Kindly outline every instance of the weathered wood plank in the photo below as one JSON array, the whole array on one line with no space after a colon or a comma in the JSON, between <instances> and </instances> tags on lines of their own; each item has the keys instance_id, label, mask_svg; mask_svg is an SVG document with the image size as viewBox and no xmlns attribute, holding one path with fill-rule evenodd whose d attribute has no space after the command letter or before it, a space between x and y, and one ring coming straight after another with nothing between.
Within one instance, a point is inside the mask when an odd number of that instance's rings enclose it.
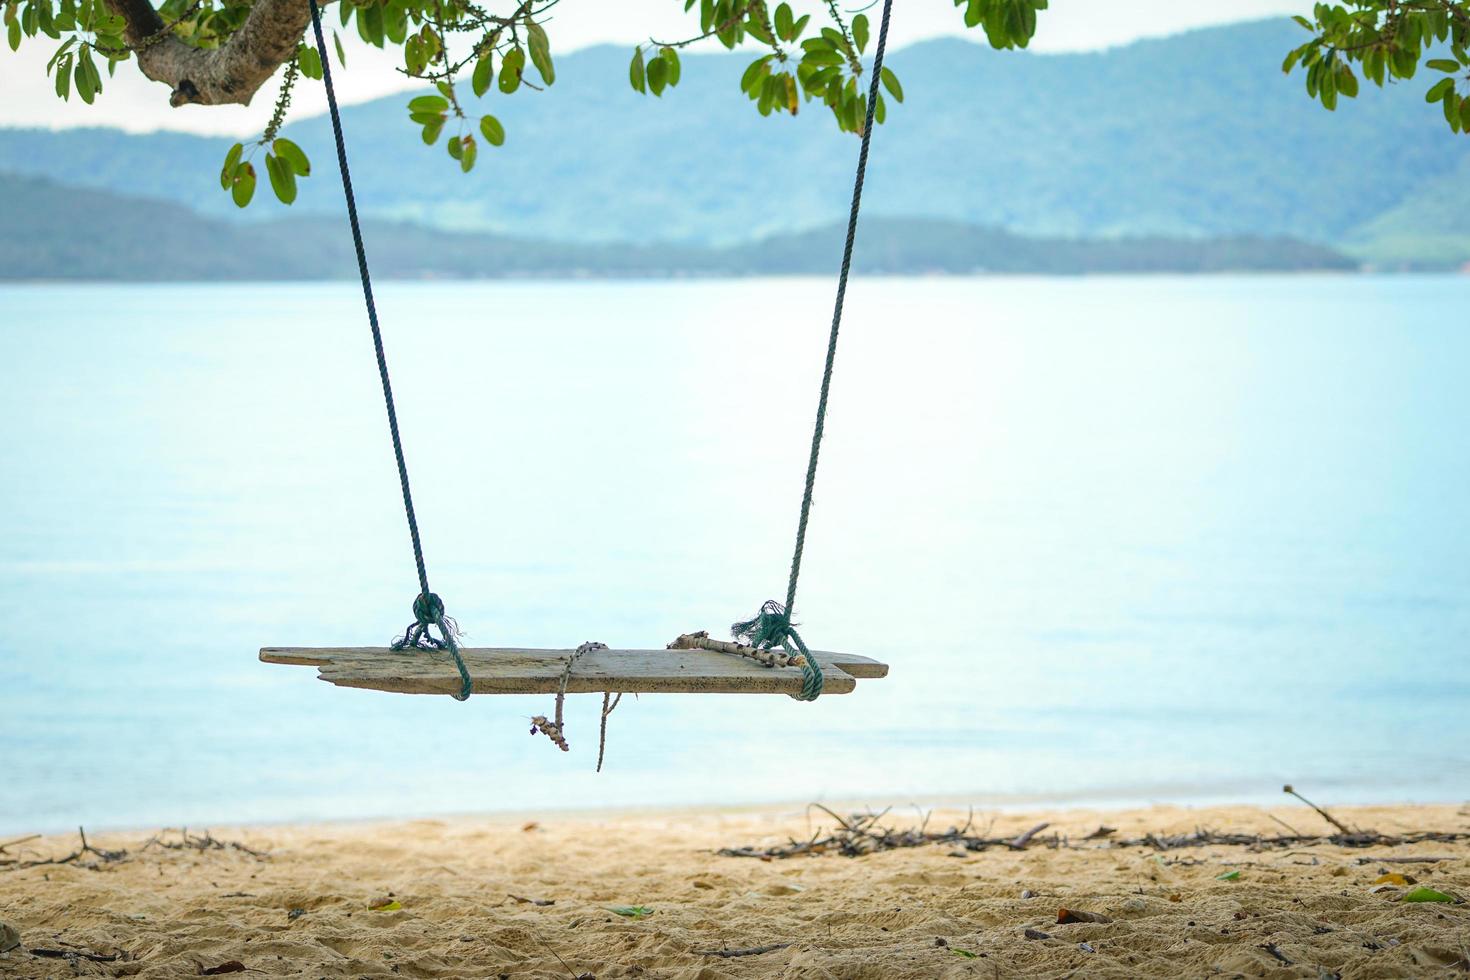
<instances>
[{"instance_id":1,"label":"weathered wood plank","mask_svg":"<svg viewBox=\"0 0 1470 980\"><path fill-rule=\"evenodd\" d=\"M681 693L742 693L795 694L802 688L799 668L768 668L742 658L699 650L602 650L587 653L577 661L567 688L568 692ZM440 651L395 651L385 648L263 648L258 656L262 662L317 667L320 679L337 685L398 693L449 694L459 691L459 678L448 655ZM467 648L462 652L478 694L555 693L569 650ZM887 665L866 658L817 650L814 655L824 664L826 694L843 694L853 691L856 677L886 677Z\"/></svg>"}]
</instances>

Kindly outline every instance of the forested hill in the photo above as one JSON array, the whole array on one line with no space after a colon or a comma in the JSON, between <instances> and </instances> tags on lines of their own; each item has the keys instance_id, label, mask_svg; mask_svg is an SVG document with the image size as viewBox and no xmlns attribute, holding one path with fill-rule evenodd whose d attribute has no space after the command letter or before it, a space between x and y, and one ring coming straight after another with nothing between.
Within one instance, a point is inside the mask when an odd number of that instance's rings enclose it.
<instances>
[{"instance_id":1,"label":"forested hill","mask_svg":"<svg viewBox=\"0 0 1470 980\"><path fill-rule=\"evenodd\" d=\"M331 279L357 276L350 238L335 215L309 215L245 224L198 215L169 202L58 185L45 179L0 175L0 280L81 279L140 281ZM808 232L775 236L756 243L718 247L557 243L478 232L450 232L412 224L369 221L366 226L376 273L382 278L747 276L781 274L833 274L845 226L834 223ZM869 219L854 262L858 274L968 274L980 272L1069 274L1161 271L1198 272L1350 269L1354 262L1327 249L1290 240L1238 238L1216 240L1138 239L1102 240L1048 240L933 219L878 218Z\"/></svg>"},{"instance_id":2,"label":"forested hill","mask_svg":"<svg viewBox=\"0 0 1470 980\"><path fill-rule=\"evenodd\" d=\"M995 52L964 40L927 41L892 53L909 98L876 136L867 204L871 215L935 219L1045 236L1291 236L1345 249L1370 260L1459 262L1470 258L1470 196L1462 192L1470 164L1470 141L1451 134L1418 85L1371 88L1330 115L1304 96L1300 78L1281 75L1280 59L1302 32L1287 20L1273 20L1202 30L1096 53L1055 55ZM839 221L848 197L856 142L836 132L815 104L795 119L760 119L739 92L735 80L749 56L716 54L687 57L681 85L661 100L637 96L626 85L626 51L596 47L559 58L557 83L546 92L485 97L510 132L506 147L482 153L475 173L462 177L439 147L427 150L407 120L403 95L352 107L345 120L361 204L371 216L544 240L736 243ZM111 131L0 130L0 170L52 177L68 184L165 197L222 218L234 210L215 180L228 141L164 134L133 136ZM305 182L295 213L337 211L339 194L326 124L321 118L296 122L287 131L313 155L317 175ZM251 209L248 221L281 215L268 200Z\"/></svg>"}]
</instances>

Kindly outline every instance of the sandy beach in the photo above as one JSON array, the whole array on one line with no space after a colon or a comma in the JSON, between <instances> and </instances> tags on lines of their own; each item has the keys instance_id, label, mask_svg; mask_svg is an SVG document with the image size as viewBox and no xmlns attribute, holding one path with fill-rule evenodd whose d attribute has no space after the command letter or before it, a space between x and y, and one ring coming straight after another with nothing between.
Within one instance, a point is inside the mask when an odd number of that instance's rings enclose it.
<instances>
[{"instance_id":1,"label":"sandy beach","mask_svg":"<svg viewBox=\"0 0 1470 980\"><path fill-rule=\"evenodd\" d=\"M20 945L0 957L0 977L259 975L295 977L728 978L1142 977L1207 976L1376 978L1454 974L1470 969L1470 904L1403 901L1416 888L1454 899L1470 895L1470 845L1463 840L1352 847L1323 843L1271 847L1223 844L1171 848L1123 845L1140 837L1212 832L1270 835L1335 833L1306 806L1274 807L973 814L969 836L1002 840L1048 824L1020 845L968 849L952 840L847 857L832 851L786 858L721 856L719 849L780 849L826 836L838 825L820 809L447 819L409 822L87 835L90 850L65 863L27 864L67 858L79 848L76 834L6 844L0 864L0 917L19 933ZM1335 808L1332 815L1350 827L1388 834L1470 831L1466 805ZM927 832L965 825L970 813L940 810L927 816ZM894 809L876 827L916 829L921 815ZM1061 908L1107 920L1058 923Z\"/></svg>"}]
</instances>

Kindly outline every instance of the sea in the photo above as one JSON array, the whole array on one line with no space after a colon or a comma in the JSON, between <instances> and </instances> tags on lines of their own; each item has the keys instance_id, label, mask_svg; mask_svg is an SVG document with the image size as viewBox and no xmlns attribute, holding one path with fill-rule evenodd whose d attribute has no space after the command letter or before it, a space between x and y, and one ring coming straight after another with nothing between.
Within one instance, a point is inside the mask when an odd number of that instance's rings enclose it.
<instances>
[{"instance_id":1,"label":"sea","mask_svg":"<svg viewBox=\"0 0 1470 980\"><path fill-rule=\"evenodd\" d=\"M880 658L891 675L806 704L783 696L630 695L610 718L605 771L595 774L600 696L569 699L566 754L528 728L550 696L417 697L333 687L308 668L259 663L261 646L383 646L409 623L417 583L368 326L356 283L192 285L20 284L0 290L0 833L508 812L772 804L1040 806L1279 801L1286 782L1320 802L1461 801L1470 791L1470 277L1293 275L1275 277L863 278L849 291L794 618L810 646ZM785 590L834 295L830 280L383 282L377 297L431 584L474 646L659 648L683 631L725 632Z\"/></svg>"}]
</instances>

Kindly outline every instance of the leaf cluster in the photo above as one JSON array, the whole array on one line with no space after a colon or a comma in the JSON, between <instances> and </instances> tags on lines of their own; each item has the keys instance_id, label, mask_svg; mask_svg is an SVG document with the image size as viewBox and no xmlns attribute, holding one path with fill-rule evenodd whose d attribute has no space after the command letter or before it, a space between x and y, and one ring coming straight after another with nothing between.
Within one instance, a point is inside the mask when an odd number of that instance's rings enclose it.
<instances>
[{"instance_id":1,"label":"leaf cluster","mask_svg":"<svg viewBox=\"0 0 1470 980\"><path fill-rule=\"evenodd\" d=\"M1282 66L1285 73L1303 69L1307 94L1330 111L1336 109L1339 98L1356 98L1360 87L1360 76L1378 86L1413 79L1421 66L1439 73L1426 91L1426 101L1441 104L1447 125L1455 132L1470 133L1470 31L1470 0L1348 0L1336 3L1316 3L1311 17L1299 16L1293 18L1313 37L1288 53Z\"/></svg>"}]
</instances>

